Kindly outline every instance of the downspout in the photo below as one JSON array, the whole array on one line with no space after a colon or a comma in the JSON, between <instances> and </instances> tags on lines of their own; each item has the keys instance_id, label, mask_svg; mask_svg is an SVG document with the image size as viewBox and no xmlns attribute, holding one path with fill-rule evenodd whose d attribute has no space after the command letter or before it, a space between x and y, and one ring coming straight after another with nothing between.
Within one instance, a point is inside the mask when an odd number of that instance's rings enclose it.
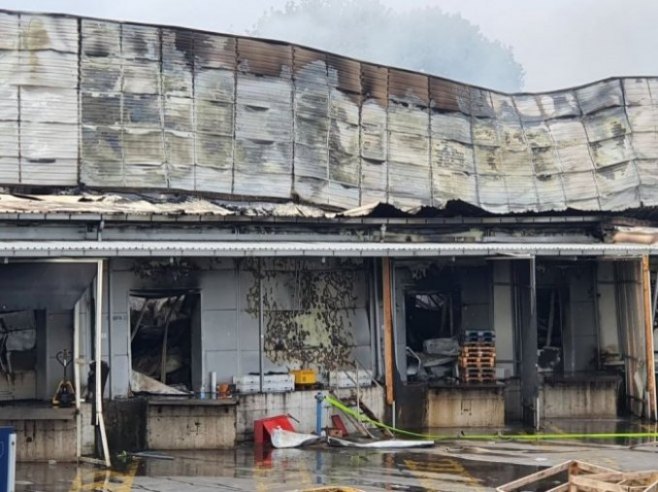
<instances>
[{"instance_id":1,"label":"downspout","mask_svg":"<svg viewBox=\"0 0 658 492\"><path fill-rule=\"evenodd\" d=\"M112 361L112 320L112 301L111 260L107 260L107 328L108 350L108 364ZM109 397L111 400L114 396L113 391L113 386L112 382L113 378L112 372L110 369L108 376ZM130 380L132 361L128 360L129 370L129 383Z\"/></svg>"},{"instance_id":2,"label":"downspout","mask_svg":"<svg viewBox=\"0 0 658 492\"><path fill-rule=\"evenodd\" d=\"M79 460L82 454L82 427L80 379L80 369L79 365L80 353L80 325L79 321L80 311L80 299L74 304L73 343L73 365L74 379L75 397L76 419L76 459Z\"/></svg>"},{"instance_id":3,"label":"downspout","mask_svg":"<svg viewBox=\"0 0 658 492\"><path fill-rule=\"evenodd\" d=\"M648 396L648 417L655 421L658 420L657 416L656 393L655 366L653 330L652 300L651 296L650 279L649 256L645 254L642 258L642 278L644 314L645 340L646 366L647 376L647 380L646 384Z\"/></svg>"},{"instance_id":4,"label":"downspout","mask_svg":"<svg viewBox=\"0 0 658 492\"><path fill-rule=\"evenodd\" d=\"M262 258L259 258L258 263L258 278L259 312L259 320L258 324L259 338L259 385L260 393L263 393L264 387L264 362L263 358L264 342L264 308L262 282Z\"/></svg>"},{"instance_id":5,"label":"downspout","mask_svg":"<svg viewBox=\"0 0 658 492\"><path fill-rule=\"evenodd\" d=\"M394 353L393 336L392 303L391 280L391 259L385 256L382 260L382 287L384 310L384 350L385 372L386 403L392 407L394 404Z\"/></svg>"},{"instance_id":6,"label":"downspout","mask_svg":"<svg viewBox=\"0 0 658 492\"><path fill-rule=\"evenodd\" d=\"M96 417L96 424L99 428L103 450L103 458L105 465L109 468L111 465L109 449L105 427L102 404L103 397L102 392L101 364L102 344L102 307L103 285L103 271L104 261L99 259L97 263L96 294L95 325L96 323L95 336L95 395Z\"/></svg>"},{"instance_id":7,"label":"downspout","mask_svg":"<svg viewBox=\"0 0 658 492\"><path fill-rule=\"evenodd\" d=\"M378 367L378 348L377 340L378 336L377 307L376 299L377 295L375 275L374 262L370 273L368 285L369 312L370 312L369 320L370 324L370 368L372 372L372 377L377 378L379 374Z\"/></svg>"}]
</instances>

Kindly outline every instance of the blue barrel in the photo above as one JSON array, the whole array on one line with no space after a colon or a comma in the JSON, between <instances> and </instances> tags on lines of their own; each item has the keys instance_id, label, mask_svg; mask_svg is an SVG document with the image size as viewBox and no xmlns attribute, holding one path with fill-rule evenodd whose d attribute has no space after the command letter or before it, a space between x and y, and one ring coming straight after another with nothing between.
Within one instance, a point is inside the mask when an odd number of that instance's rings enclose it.
<instances>
[{"instance_id":1,"label":"blue barrel","mask_svg":"<svg viewBox=\"0 0 658 492\"><path fill-rule=\"evenodd\" d=\"M14 427L0 427L0 492L15 492L15 476L16 454L16 435Z\"/></svg>"}]
</instances>

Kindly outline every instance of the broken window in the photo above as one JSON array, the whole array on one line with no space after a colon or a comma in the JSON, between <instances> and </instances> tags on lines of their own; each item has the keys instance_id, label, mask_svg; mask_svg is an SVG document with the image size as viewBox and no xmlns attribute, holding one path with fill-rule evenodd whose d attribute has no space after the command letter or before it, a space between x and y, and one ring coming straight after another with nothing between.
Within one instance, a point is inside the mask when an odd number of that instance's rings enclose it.
<instances>
[{"instance_id":1,"label":"broken window","mask_svg":"<svg viewBox=\"0 0 658 492\"><path fill-rule=\"evenodd\" d=\"M563 357L562 352L565 315L565 309L564 305L568 296L568 291L564 286L537 288L537 325L539 366L541 370L546 371L562 372L562 365Z\"/></svg>"},{"instance_id":2,"label":"broken window","mask_svg":"<svg viewBox=\"0 0 658 492\"><path fill-rule=\"evenodd\" d=\"M193 319L198 319L199 301L198 291L145 291L133 292L130 298L131 360L132 370L168 385L185 390L192 390L192 329Z\"/></svg>"},{"instance_id":3,"label":"broken window","mask_svg":"<svg viewBox=\"0 0 658 492\"><path fill-rule=\"evenodd\" d=\"M422 352L424 342L430 339L451 337L455 335L455 324L453 302L453 295L449 292L428 292L424 293L412 293L407 295L406 303L407 323L407 346L417 352Z\"/></svg>"}]
</instances>

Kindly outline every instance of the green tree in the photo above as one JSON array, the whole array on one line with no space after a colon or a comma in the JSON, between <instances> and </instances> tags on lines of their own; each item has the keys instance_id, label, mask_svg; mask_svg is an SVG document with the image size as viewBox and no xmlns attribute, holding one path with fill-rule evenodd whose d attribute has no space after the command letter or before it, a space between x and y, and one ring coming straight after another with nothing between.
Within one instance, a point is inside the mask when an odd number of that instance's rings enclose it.
<instances>
[{"instance_id":1,"label":"green tree","mask_svg":"<svg viewBox=\"0 0 658 492\"><path fill-rule=\"evenodd\" d=\"M352 57L371 62L404 68L504 91L518 91L523 87L524 70L515 59L511 49L498 41L486 38L478 27L459 15L446 13L434 6L397 13L383 5L380 0L297 0L288 2L282 10L271 9L259 19L250 34L261 37L283 40Z\"/></svg>"}]
</instances>

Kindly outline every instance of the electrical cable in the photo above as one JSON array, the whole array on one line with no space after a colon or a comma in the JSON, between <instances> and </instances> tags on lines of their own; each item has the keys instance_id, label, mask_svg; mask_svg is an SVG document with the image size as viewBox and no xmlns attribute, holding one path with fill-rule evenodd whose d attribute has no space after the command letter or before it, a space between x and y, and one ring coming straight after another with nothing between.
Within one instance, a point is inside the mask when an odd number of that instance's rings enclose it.
<instances>
[{"instance_id":1,"label":"electrical cable","mask_svg":"<svg viewBox=\"0 0 658 492\"><path fill-rule=\"evenodd\" d=\"M396 434L423 439L438 441L471 440L523 440L527 441L536 440L584 439L591 439L598 440L624 438L658 438L658 432L634 432L612 433L545 433L523 434L504 434L500 433L486 434L460 434L459 436L441 435L414 432L390 426L379 421L371 418L347 406L339 400L327 395L323 398L327 403L344 413L361 421L389 431Z\"/></svg>"}]
</instances>

